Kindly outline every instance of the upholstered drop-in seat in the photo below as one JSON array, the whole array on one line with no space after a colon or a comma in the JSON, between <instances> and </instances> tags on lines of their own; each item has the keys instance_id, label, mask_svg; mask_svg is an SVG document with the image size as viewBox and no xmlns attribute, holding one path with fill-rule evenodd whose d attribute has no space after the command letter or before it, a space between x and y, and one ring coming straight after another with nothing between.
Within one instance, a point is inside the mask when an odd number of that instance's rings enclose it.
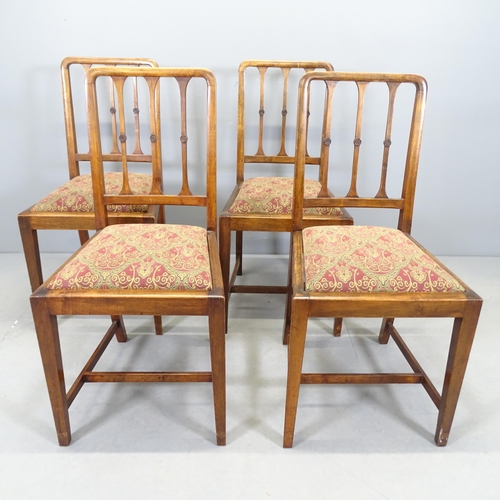
<instances>
[{"instance_id":1,"label":"upholstered drop-in seat","mask_svg":"<svg viewBox=\"0 0 500 500\"><path fill-rule=\"evenodd\" d=\"M229 213L236 214L282 214L287 215L291 214L293 195L293 178L279 177L254 177L244 181L234 201L229 210ZM328 215L343 216L342 209L335 207L306 208L304 213L308 215ZM317 180L305 179L305 198L313 198L317 197L321 189L321 185Z\"/></svg>"},{"instance_id":2,"label":"upholstered drop-in seat","mask_svg":"<svg viewBox=\"0 0 500 500\"><path fill-rule=\"evenodd\" d=\"M206 229L200 227L184 225L172 225L132 224L107 226L64 266L53 278L46 287L51 290L60 289L137 289L160 290L196 290L209 291L212 287Z\"/></svg>"},{"instance_id":3,"label":"upholstered drop-in seat","mask_svg":"<svg viewBox=\"0 0 500 500\"><path fill-rule=\"evenodd\" d=\"M445 270L406 235L401 231L391 228L364 226L323 226L303 229L305 281L305 290L312 292L463 292L464 288Z\"/></svg>"},{"instance_id":4,"label":"upholstered drop-in seat","mask_svg":"<svg viewBox=\"0 0 500 500\"><path fill-rule=\"evenodd\" d=\"M32 207L32 211L37 212L93 212L94 209L91 174L85 174L73 178L52 192L37 203ZM152 179L151 175L135 173L129 174L129 182L131 191L135 194L145 194L149 193L151 189ZM122 189L123 181L123 176L121 172L107 172L105 176L106 191L110 194L119 194ZM149 206L143 205L109 205L108 210L112 212L147 212Z\"/></svg>"}]
</instances>

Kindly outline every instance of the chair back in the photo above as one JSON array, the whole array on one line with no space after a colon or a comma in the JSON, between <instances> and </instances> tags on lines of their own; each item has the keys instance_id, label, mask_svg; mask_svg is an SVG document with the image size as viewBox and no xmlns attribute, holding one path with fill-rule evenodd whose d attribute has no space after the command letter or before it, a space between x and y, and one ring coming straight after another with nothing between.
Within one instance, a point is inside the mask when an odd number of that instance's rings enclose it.
<instances>
[{"instance_id":1,"label":"chair back","mask_svg":"<svg viewBox=\"0 0 500 500\"><path fill-rule=\"evenodd\" d=\"M61 72L68 161L70 179L81 175L80 162L90 162L88 127L88 111L85 99L87 75L90 69L97 67L157 67L158 65L155 60L142 58L104 58L82 57L66 57L61 64ZM108 105L108 113L107 120L110 136L110 143L108 152L108 159L120 157L120 145L116 125L116 98L111 81L108 85L109 92L107 97ZM128 104L135 110L135 125L139 127L139 96L136 86ZM136 161L151 161L142 152L140 142L137 142L133 152ZM140 141L140 137L137 133L137 140ZM85 135L85 140L81 138Z\"/></svg>"},{"instance_id":2,"label":"chair back","mask_svg":"<svg viewBox=\"0 0 500 500\"><path fill-rule=\"evenodd\" d=\"M87 94L89 109L92 177L97 230L108 224L106 205L169 205L206 207L206 226L208 230L216 231L216 79L209 70L192 68L166 68L98 67L89 70L87 77ZM123 186L120 194L109 194L105 192L104 177L104 165L109 157L102 148L103 131L100 126L100 91L99 80L110 78L116 94L117 103L115 116L119 145L120 168L123 178ZM150 146L150 170L153 180L150 191L145 194L133 193L130 188L129 175L129 163L134 162L138 129ZM146 101L141 109L141 127L127 130L127 111L124 104L127 93L134 93L137 85L144 89L143 96ZM198 194L194 194L189 180L194 180ZM165 168L165 186L163 190L161 179ZM160 106L160 87L163 101ZM132 138L127 134L132 131Z\"/></svg>"},{"instance_id":3,"label":"chair back","mask_svg":"<svg viewBox=\"0 0 500 500\"><path fill-rule=\"evenodd\" d=\"M249 60L241 62L238 72L238 120L237 143L237 183L243 182L244 176L245 164L289 164L293 165L295 156L287 154L287 146L290 151L294 151L295 130L287 137L288 116L292 116L292 125L294 118L294 112L290 113L289 106L295 107L298 84L298 80L303 73L318 70L333 71L332 65L327 62L262 61ZM307 163L319 165L319 158L307 156ZM246 146L253 153L247 154ZM292 144L288 143L291 138ZM250 142L254 143L251 147Z\"/></svg>"},{"instance_id":4,"label":"chair back","mask_svg":"<svg viewBox=\"0 0 500 500\"><path fill-rule=\"evenodd\" d=\"M303 207L348 207L387 208L399 210L398 229L410 233L411 227L427 90L427 85L424 77L407 74L347 73L340 72L313 72L303 76L299 85L293 218L293 230L300 230L304 227ZM320 162L324 173L321 180L323 188L317 199L304 199L304 173L307 160L308 109L311 96L318 91L325 96L323 108L323 125L320 138L321 144ZM335 179L339 178L339 171L347 172L344 195L330 194L340 189L331 187L328 192L328 170L335 170ZM374 180L366 195L360 192L366 191L368 175ZM347 151L343 157L339 151Z\"/></svg>"}]
</instances>

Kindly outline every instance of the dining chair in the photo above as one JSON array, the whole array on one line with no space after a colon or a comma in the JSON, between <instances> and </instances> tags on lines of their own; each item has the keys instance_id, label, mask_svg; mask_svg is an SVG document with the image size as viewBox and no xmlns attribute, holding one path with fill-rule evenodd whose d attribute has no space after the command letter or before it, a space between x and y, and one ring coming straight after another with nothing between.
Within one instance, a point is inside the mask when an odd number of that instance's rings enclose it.
<instances>
[{"instance_id":1,"label":"dining chair","mask_svg":"<svg viewBox=\"0 0 500 500\"><path fill-rule=\"evenodd\" d=\"M100 382L212 382L217 445L225 445L225 338L223 286L216 235L216 81L210 70L191 68L118 68L109 66L90 69L87 74L90 134L90 157L97 233L31 295L31 306L59 443L67 446L71 439L68 409L85 383ZM114 335L120 343L128 339L122 318L126 315L208 316L210 371L179 372L175 371L98 371L94 368ZM57 316L102 315L113 317L112 324L70 388L66 389ZM143 132L148 138L152 182L147 193L134 193L131 187L129 167L134 140L127 134L124 95L133 89L136 80L149 100L141 111L148 115L149 124ZM99 107L99 82L110 77L119 98L116 117L120 143L122 189L118 194L106 185L103 165L108 159L102 148L101 112L107 112ZM185 212L178 224L112 224L108 207L113 205L168 205L168 210L179 208ZM197 206L203 213L203 226L185 224ZM160 182L162 167L169 173L164 191ZM160 86L162 97L160 109Z\"/></svg>"},{"instance_id":2,"label":"dining chair","mask_svg":"<svg viewBox=\"0 0 500 500\"><path fill-rule=\"evenodd\" d=\"M236 185L219 217L219 242L226 300L226 316L230 293L286 293L285 281L282 285L248 285L235 283L237 276L242 274L243 231L291 232L291 215L293 180L291 172L295 157L287 152L293 149L295 133L288 123L289 108L295 105L298 79L305 72L320 72L334 70L329 62L260 61L247 60L240 64L238 72L238 107ZM334 207L320 210L314 208L307 211L307 220L328 220L336 224L353 224L352 217L342 208ZM315 179L306 179L305 196L314 196L325 188L323 172L326 166L320 164L320 156L307 154L307 164L315 166ZM235 264L231 271L231 233L235 232ZM308 124L321 125L313 114L308 119ZM262 175L248 176L249 168ZM289 170L288 176L282 174L283 168Z\"/></svg>"},{"instance_id":3,"label":"dining chair","mask_svg":"<svg viewBox=\"0 0 500 500\"><path fill-rule=\"evenodd\" d=\"M283 342L288 345L288 367L283 447L291 447L293 443L300 386L306 384L421 384L439 411L434 441L441 447L447 443L482 304L481 298L410 236L427 90L426 80L418 75L394 74L326 72L306 74L300 81L297 128L294 198L292 218L293 224L292 260ZM309 318L383 318L378 340L385 345L392 338L411 368L407 373L303 373L303 364ZM319 89L327 94L324 109L325 122L323 137L331 145L322 151L322 156L337 153L343 144L348 148L350 178L344 196L304 199L304 168L306 157L307 101ZM395 318L454 318L442 392L438 391L396 328ZM324 206L395 210L398 215L397 229L370 225L305 227L303 208ZM353 117L349 134L344 124L349 117ZM372 170L378 171L371 182L366 182ZM350 104L354 106L353 113L347 112ZM338 160L334 166L341 168Z\"/></svg>"},{"instance_id":4,"label":"dining chair","mask_svg":"<svg viewBox=\"0 0 500 500\"><path fill-rule=\"evenodd\" d=\"M90 157L88 141L88 111L85 104L85 84L89 70L95 66L154 67L159 66L153 59L133 58L66 57L61 64L62 89L69 175L69 181L57 188L35 204L18 215L18 221L32 292L43 282L42 267L37 230L78 230L81 245L89 239L89 230L95 230L95 221L91 179L90 173L85 173L81 167L89 165ZM123 205L111 207L110 223L154 222L158 216L162 220L162 212L152 206L132 206ZM106 156L106 161L120 161L121 157L119 135L116 128L116 111L118 104L112 87L110 87L107 116L103 118L107 124L109 132L109 151ZM136 90L128 98L128 104L134 112L130 120L136 131L136 142L129 159L137 164L150 161L149 157L143 153L141 148L139 95ZM150 189L151 176L140 172L130 174L130 184L133 191L146 192ZM118 171L108 171L106 175L106 182L112 192L120 192L122 179Z\"/></svg>"}]
</instances>

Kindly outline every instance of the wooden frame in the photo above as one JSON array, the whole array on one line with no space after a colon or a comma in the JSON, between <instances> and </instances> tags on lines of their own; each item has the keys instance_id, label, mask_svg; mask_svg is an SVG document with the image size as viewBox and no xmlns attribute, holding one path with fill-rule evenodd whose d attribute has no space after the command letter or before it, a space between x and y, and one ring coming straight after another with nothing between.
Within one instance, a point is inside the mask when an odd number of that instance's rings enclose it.
<instances>
[{"instance_id":1,"label":"wooden frame","mask_svg":"<svg viewBox=\"0 0 500 500\"><path fill-rule=\"evenodd\" d=\"M89 237L88 230L95 230L95 217L93 212L53 212L33 211L34 205L18 214L18 222L32 291L42 284L43 278L37 230L78 230L81 244L85 243ZM61 71L67 150L68 159L69 179L73 179L80 175L80 162L90 162L90 154L88 150L82 153L78 151L74 97L71 80L71 66L82 66L85 80L90 68L97 66L108 66L157 67L158 65L154 60L141 58L104 58L68 57L61 62ZM162 220L162 212L158 213L158 207L150 206L147 212L114 213L109 223L147 223L154 222L158 216ZM120 159L116 129L111 128L111 132L115 146L106 158L110 161ZM150 161L147 155L141 154L140 147L131 155L131 161L144 162ZM115 107L114 96L110 96L110 104L111 108ZM135 117L138 128L138 112ZM137 108L137 101L132 104ZM88 123L88 110L86 119Z\"/></svg>"},{"instance_id":2,"label":"wooden frame","mask_svg":"<svg viewBox=\"0 0 500 500\"><path fill-rule=\"evenodd\" d=\"M237 276L242 274L243 231L290 232L292 228L291 214L232 213L230 210L245 180L245 165L284 164L294 165L295 157L287 153L285 148L287 129L287 107L289 100L289 75L292 70L301 70L308 72L318 70L333 71L332 64L325 62L260 61L249 60L241 63L238 72L238 120L237 145L236 185L219 217L219 242L226 300L226 312L231 293L286 293L286 286L239 285L235 283ZM265 153L263 144L267 129L264 122L265 110L265 73L272 68L280 69L283 75L281 123L279 152L273 154ZM246 126L245 121L245 73L250 68L256 68L259 73L259 90L258 131L258 147L255 154L247 154L245 147ZM308 216L307 220L313 223L323 223L352 224L353 220L345 210L343 216ZM307 156L306 163L318 166L318 180L324 184L325 179L322 173L326 165L320 165L320 158ZM234 230L236 237L236 260L234 268L230 270L231 234Z\"/></svg>"},{"instance_id":3,"label":"wooden frame","mask_svg":"<svg viewBox=\"0 0 500 500\"><path fill-rule=\"evenodd\" d=\"M205 207L206 213L207 243L212 287L206 290L104 289L53 288L49 284L58 271L32 294L31 303L59 444L68 445L71 439L68 409L83 385L88 382L212 382L213 386L217 444L224 445L226 440L225 407L225 337L223 285L216 234L216 80L209 70L190 68L125 68L99 67L88 71L88 94L91 140L91 162L95 204L95 225L98 230L106 227L111 219L106 208L110 204L137 204L176 205ZM181 108L181 143L185 143L186 109L185 105L188 83L195 79L205 82L207 114L205 133L206 143L206 193L201 195L193 195L189 187L187 172L188 162L186 149L181 144L183 186L179 195L165 194L159 182L153 182L150 194L133 196L128 186L128 159L124 129L120 128L122 139L121 161L124 179L122 194L110 195L105 193L103 163L105 156L102 152L101 146L95 81L103 77L111 77L119 95L123 90L124 82L129 78L142 78L148 86L150 97L150 138L152 143L152 176L158 180L162 169L161 132L159 102L159 81L165 79L176 80L179 84ZM132 315L202 315L208 317L211 360L212 370L201 372L94 372L95 365L114 335L120 343L126 341L127 337L122 318L123 314ZM66 389L57 322L58 315L110 315L113 323L70 389ZM76 253L75 258L92 242L97 240L102 233L98 232ZM118 111L121 128L123 111L122 105Z\"/></svg>"},{"instance_id":4,"label":"wooden frame","mask_svg":"<svg viewBox=\"0 0 500 500\"><path fill-rule=\"evenodd\" d=\"M420 76L359 73L330 73L304 75L300 83L297 130L291 268L283 342L288 345L288 369L283 447L292 447L293 441L300 384L347 384L412 383L422 384L439 411L435 440L437 446L446 446L482 304L481 298L426 251L426 254L445 270L463 287L463 291L449 292L314 292L306 290L302 231L306 226L303 219L303 206L337 206L399 209L398 229L411 239L410 233L427 87L425 80ZM303 187L305 156L305 138L307 107L311 85L314 80L325 82L329 95L324 113L331 116L333 94L339 82L354 82L358 88L358 101L351 185L347 194L343 197L303 200ZM386 344L391 336L412 368L411 372L402 374L386 373L302 373L302 366L308 319L312 317L384 317L379 336L380 344ZM384 154L381 178L381 190L373 197L360 197L357 193L357 152L361 144L361 125L364 91L371 82L386 82L390 93L387 124L384 145L386 151L391 145L391 127L395 92L399 85L415 86L415 93L401 197L388 198L385 188L387 162ZM443 388L440 394L409 349L394 325L394 319L401 317L454 317L454 323Z\"/></svg>"}]
</instances>

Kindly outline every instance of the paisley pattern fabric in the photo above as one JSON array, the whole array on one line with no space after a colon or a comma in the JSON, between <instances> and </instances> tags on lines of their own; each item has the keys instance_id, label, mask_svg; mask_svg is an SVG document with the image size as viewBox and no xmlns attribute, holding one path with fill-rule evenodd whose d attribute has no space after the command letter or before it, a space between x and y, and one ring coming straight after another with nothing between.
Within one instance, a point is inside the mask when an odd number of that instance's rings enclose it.
<instances>
[{"instance_id":1,"label":"paisley pattern fabric","mask_svg":"<svg viewBox=\"0 0 500 500\"><path fill-rule=\"evenodd\" d=\"M394 229L366 226L326 226L303 229L303 238L306 281L305 286L306 291L323 292L449 292L464 291L463 287L446 271L427 255L410 239L402 232Z\"/></svg>"},{"instance_id":2,"label":"paisley pattern fabric","mask_svg":"<svg viewBox=\"0 0 500 500\"><path fill-rule=\"evenodd\" d=\"M145 289L168 290L211 290L211 275L206 232L204 228L193 226L164 224L125 224L108 226L99 233L74 257L61 269L48 285L47 289Z\"/></svg>"},{"instance_id":3,"label":"paisley pattern fabric","mask_svg":"<svg viewBox=\"0 0 500 500\"><path fill-rule=\"evenodd\" d=\"M293 179L284 177L257 177L245 180L229 211L230 213L241 214L291 214L292 210L293 190ZM335 207L312 207L304 210L305 215L342 215L342 209ZM320 183L314 180L306 179L304 188L305 198L315 198L320 191L321 187Z\"/></svg>"},{"instance_id":4,"label":"paisley pattern fabric","mask_svg":"<svg viewBox=\"0 0 500 500\"><path fill-rule=\"evenodd\" d=\"M39 212L93 212L94 208L91 175L85 174L72 179L51 193L33 206L32 211ZM146 174L129 173L129 181L132 192L136 194L147 194L151 191L152 177ZM106 193L111 194L119 194L122 188L122 172L107 172L105 176ZM107 211L114 212L147 212L149 206L145 205L109 205Z\"/></svg>"}]
</instances>

